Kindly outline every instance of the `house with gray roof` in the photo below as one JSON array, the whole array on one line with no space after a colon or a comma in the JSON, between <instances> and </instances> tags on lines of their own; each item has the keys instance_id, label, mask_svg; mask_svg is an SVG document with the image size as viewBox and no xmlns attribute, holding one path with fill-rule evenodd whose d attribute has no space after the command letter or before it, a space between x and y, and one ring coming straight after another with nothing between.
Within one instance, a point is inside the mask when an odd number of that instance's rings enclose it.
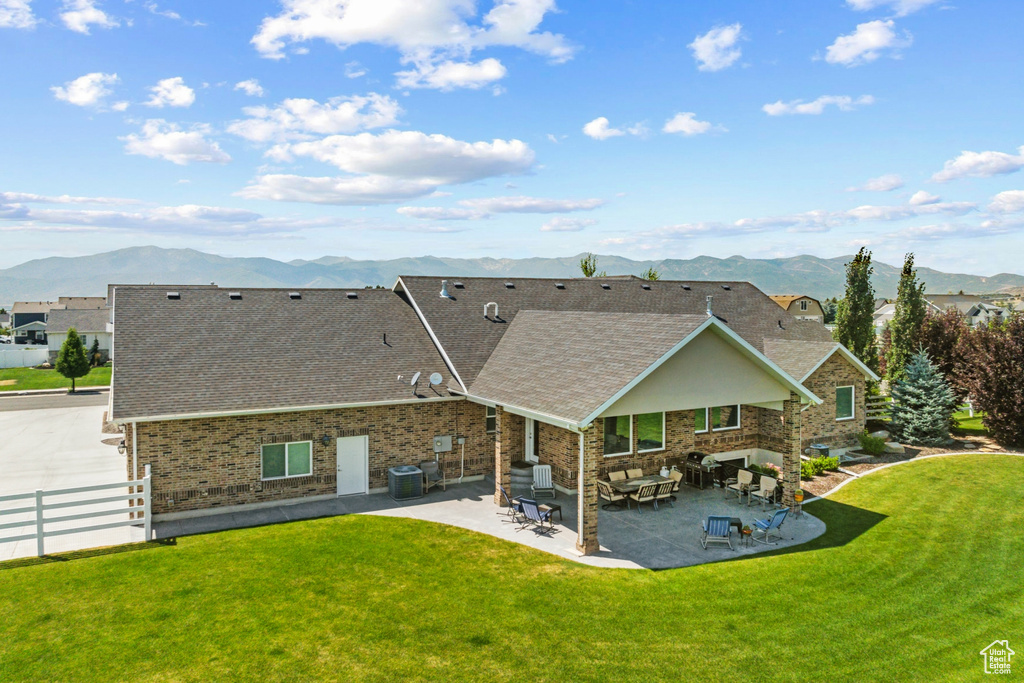
<instances>
[{"instance_id":1,"label":"house with gray roof","mask_svg":"<svg viewBox=\"0 0 1024 683\"><path fill-rule=\"evenodd\" d=\"M116 347L109 415L124 429L130 480L151 465L153 508L158 520L387 490L389 468L435 460L450 481L495 478L495 503L502 504L500 485L509 491L513 461L550 465L556 489L577 495L577 547L583 554L597 551L597 481L612 470L638 468L649 474L699 451L736 466L772 463L783 469L782 500L790 505L799 486L800 455L812 441L840 448L854 444L865 423L865 381L878 378L815 321L799 320L747 282L647 281L634 278L450 278L401 276L389 290L179 288L119 285L113 290Z\"/></svg>"},{"instance_id":2,"label":"house with gray roof","mask_svg":"<svg viewBox=\"0 0 1024 683\"><path fill-rule=\"evenodd\" d=\"M15 344L46 344L46 338L47 322L51 308L57 306L57 302L43 301L20 301L13 304L11 310L11 326Z\"/></svg>"},{"instance_id":3,"label":"house with gray roof","mask_svg":"<svg viewBox=\"0 0 1024 683\"><path fill-rule=\"evenodd\" d=\"M54 363L61 347L64 343L69 329L74 328L81 339L88 354L94 343L98 341L99 363L105 363L111 356L113 331L111 319L112 310L106 307L104 298L99 298L99 302L104 302L104 306L93 308L57 308L50 311L47 324L47 342L50 363ZM90 362L96 362L91 357Z\"/></svg>"}]
</instances>

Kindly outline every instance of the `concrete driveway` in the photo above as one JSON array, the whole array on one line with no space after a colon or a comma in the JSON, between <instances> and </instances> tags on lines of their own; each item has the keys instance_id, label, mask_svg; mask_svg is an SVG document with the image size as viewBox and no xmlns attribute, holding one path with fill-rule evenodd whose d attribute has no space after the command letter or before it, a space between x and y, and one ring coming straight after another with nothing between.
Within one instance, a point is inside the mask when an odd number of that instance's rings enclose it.
<instances>
[{"instance_id":1,"label":"concrete driveway","mask_svg":"<svg viewBox=\"0 0 1024 683\"><path fill-rule=\"evenodd\" d=\"M122 481L126 481L125 456L118 454L116 446L103 444L102 439L118 438L116 434L102 434L102 422L107 394L101 394L102 405L82 405L84 397L48 396L44 404L52 407L39 408L40 397L2 398L0 404L0 495L69 488ZM46 554L127 542L142 536L129 527L46 538ZM36 555L35 540L0 544L0 560ZM118 503L52 511L51 516L88 512L122 505ZM34 521L34 513L1 517L0 522ZM118 515L82 522L66 523L66 527L117 521ZM33 531L31 527L0 530L0 537L14 536ZM119 495L122 491L114 489L97 493L76 494L78 498ZM0 502L0 510L29 506L31 501ZM60 499L71 500L76 495Z\"/></svg>"}]
</instances>

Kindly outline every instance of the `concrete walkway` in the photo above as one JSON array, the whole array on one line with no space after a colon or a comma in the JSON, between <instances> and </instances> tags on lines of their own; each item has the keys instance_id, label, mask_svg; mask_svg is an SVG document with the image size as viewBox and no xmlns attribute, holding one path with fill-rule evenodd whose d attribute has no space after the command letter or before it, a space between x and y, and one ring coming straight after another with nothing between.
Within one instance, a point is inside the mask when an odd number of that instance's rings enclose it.
<instances>
[{"instance_id":1,"label":"concrete walkway","mask_svg":"<svg viewBox=\"0 0 1024 683\"><path fill-rule=\"evenodd\" d=\"M447 491L433 490L421 499L398 502L383 494L349 497L279 506L243 513L227 513L187 519L153 523L157 538L166 538L238 528L345 514L366 514L411 518L447 524L487 534L592 566L658 569L696 565L804 543L824 533L825 524L809 514L789 517L783 526L783 540L770 546L759 544L742 546L737 535L733 536L735 550L713 547L705 550L700 546L701 520L712 513L736 517L748 524L771 513L725 498L721 489L698 490L686 487L679 492L675 508L663 504L658 512L646 504L641 514L635 510L600 511L598 524L601 549L596 555L582 556L576 551L576 497L559 494L553 502L562 506L563 519L555 512L554 531L545 534L511 523L493 502L493 480L450 485ZM516 490L513 495L525 495L529 492Z\"/></svg>"}]
</instances>

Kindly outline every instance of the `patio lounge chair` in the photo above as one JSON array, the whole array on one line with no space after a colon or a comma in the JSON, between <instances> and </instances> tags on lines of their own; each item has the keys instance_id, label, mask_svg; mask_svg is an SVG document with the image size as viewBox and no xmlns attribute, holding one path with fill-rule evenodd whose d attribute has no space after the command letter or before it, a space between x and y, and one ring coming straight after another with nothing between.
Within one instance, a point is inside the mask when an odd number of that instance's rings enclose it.
<instances>
[{"instance_id":1,"label":"patio lounge chair","mask_svg":"<svg viewBox=\"0 0 1024 683\"><path fill-rule=\"evenodd\" d=\"M737 477L735 481L727 485L727 496L731 492L736 492L739 501L741 501L744 493L748 492L753 484L753 473L748 470L740 469L737 473Z\"/></svg>"},{"instance_id":2,"label":"patio lounge chair","mask_svg":"<svg viewBox=\"0 0 1024 683\"><path fill-rule=\"evenodd\" d=\"M702 522L703 528L702 536L700 540L702 547L706 550L709 543L716 543L728 545L729 549L734 549L731 542L731 536L730 517L726 516L710 516Z\"/></svg>"},{"instance_id":3,"label":"patio lounge chair","mask_svg":"<svg viewBox=\"0 0 1024 683\"><path fill-rule=\"evenodd\" d=\"M499 484L498 487L507 506L506 509L498 513L500 515L504 515L510 519L505 521L519 522L518 517L522 512L521 502L517 499L515 500L511 499L507 492L502 485Z\"/></svg>"},{"instance_id":4,"label":"patio lounge chair","mask_svg":"<svg viewBox=\"0 0 1024 683\"><path fill-rule=\"evenodd\" d=\"M673 508L675 497L673 494L673 488L675 484L671 480L657 485L657 489L655 495L655 504L657 507L657 503L667 501Z\"/></svg>"},{"instance_id":5,"label":"patio lounge chair","mask_svg":"<svg viewBox=\"0 0 1024 683\"><path fill-rule=\"evenodd\" d=\"M773 503L778 483L776 479L770 476L762 475L760 478L760 487L757 489L751 489L749 493L748 507L755 497L759 498L761 502L762 510L770 498Z\"/></svg>"},{"instance_id":6,"label":"patio lounge chair","mask_svg":"<svg viewBox=\"0 0 1024 683\"><path fill-rule=\"evenodd\" d=\"M602 509L608 510L613 509L621 509L619 502L626 499L626 495L618 492L613 489L607 481L598 480L597 484L600 498L608 502L602 505Z\"/></svg>"},{"instance_id":7,"label":"patio lounge chair","mask_svg":"<svg viewBox=\"0 0 1024 683\"><path fill-rule=\"evenodd\" d=\"M639 467L634 469L627 469L627 478L631 479L638 478L643 476L643 471Z\"/></svg>"},{"instance_id":8,"label":"patio lounge chair","mask_svg":"<svg viewBox=\"0 0 1024 683\"><path fill-rule=\"evenodd\" d=\"M627 479L626 471L613 471L609 472L609 481L621 481Z\"/></svg>"},{"instance_id":9,"label":"patio lounge chair","mask_svg":"<svg viewBox=\"0 0 1024 683\"><path fill-rule=\"evenodd\" d=\"M524 529L532 524L539 528L542 532L553 530L553 524L551 518L552 510L541 510L536 500L522 498L520 501L524 518L520 525L520 530ZM545 529L545 523L547 523L547 529Z\"/></svg>"},{"instance_id":10,"label":"patio lounge chair","mask_svg":"<svg viewBox=\"0 0 1024 683\"><path fill-rule=\"evenodd\" d=\"M442 490L446 490L446 484L444 475L437 462L433 461L427 461L419 464L419 467L423 473L424 481L424 493L428 493L431 487L440 486Z\"/></svg>"},{"instance_id":11,"label":"patio lounge chair","mask_svg":"<svg viewBox=\"0 0 1024 683\"><path fill-rule=\"evenodd\" d=\"M534 497L539 493L549 493L553 499L556 495L552 480L551 465L535 465L533 468L533 483L531 487Z\"/></svg>"},{"instance_id":12,"label":"patio lounge chair","mask_svg":"<svg viewBox=\"0 0 1024 683\"><path fill-rule=\"evenodd\" d=\"M755 520L753 532L750 539L768 545L770 536L774 532L778 539L782 539L781 531L780 529L789 511L788 507L774 512L770 518L759 520ZM756 537L759 532L763 536L760 538Z\"/></svg>"},{"instance_id":13,"label":"patio lounge chair","mask_svg":"<svg viewBox=\"0 0 1024 683\"><path fill-rule=\"evenodd\" d=\"M639 490L628 495L628 499L636 502L638 506L638 513L642 512L641 508L643 502L651 502L657 511L657 503L656 494L658 486L657 484L642 485ZM627 506L629 505L627 500Z\"/></svg>"}]
</instances>

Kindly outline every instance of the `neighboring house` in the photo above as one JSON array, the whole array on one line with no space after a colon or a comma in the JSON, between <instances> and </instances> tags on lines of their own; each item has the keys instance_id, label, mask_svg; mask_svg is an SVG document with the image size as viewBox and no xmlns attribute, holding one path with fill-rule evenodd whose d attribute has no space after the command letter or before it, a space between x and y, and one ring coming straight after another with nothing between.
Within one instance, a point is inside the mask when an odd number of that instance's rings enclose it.
<instances>
[{"instance_id":1,"label":"neighboring house","mask_svg":"<svg viewBox=\"0 0 1024 683\"><path fill-rule=\"evenodd\" d=\"M884 303L876 309L873 315L873 322L875 329L876 335L881 336L886 324L891 324L895 311L895 303Z\"/></svg>"},{"instance_id":2,"label":"neighboring house","mask_svg":"<svg viewBox=\"0 0 1024 683\"><path fill-rule=\"evenodd\" d=\"M1009 318L1011 312L1008 308L996 305L983 297L976 295L933 295L927 296L928 301L938 310L956 309L963 315L970 326L985 326L991 323L998 323Z\"/></svg>"},{"instance_id":3,"label":"neighboring house","mask_svg":"<svg viewBox=\"0 0 1024 683\"><path fill-rule=\"evenodd\" d=\"M5 329L10 327L11 319L10 313L5 312L0 314L0 328Z\"/></svg>"},{"instance_id":4,"label":"neighboring house","mask_svg":"<svg viewBox=\"0 0 1024 683\"><path fill-rule=\"evenodd\" d=\"M69 297L61 296L58 300L56 308L77 309L92 309L105 308L107 305L105 297Z\"/></svg>"},{"instance_id":5,"label":"neighboring house","mask_svg":"<svg viewBox=\"0 0 1024 683\"><path fill-rule=\"evenodd\" d=\"M558 489L578 493L578 548L586 554L597 551L597 480L610 470L638 467L649 473L698 451L740 464L773 462L784 470L783 501L790 505L800 481L800 452L812 442L851 446L865 426L865 380L878 378L832 338L820 323L797 320L749 283L648 281L613 279L529 279L402 277L389 290L177 289L118 285L113 293L115 322L111 417L125 429L129 479L152 466L153 512L162 519L387 490L389 468L437 458L448 479L479 479L489 474L509 490L512 462L524 460L550 465Z\"/></svg>"},{"instance_id":6,"label":"neighboring house","mask_svg":"<svg viewBox=\"0 0 1024 683\"><path fill-rule=\"evenodd\" d=\"M57 305L55 302L39 301L37 302L15 302L11 309L11 325L13 333L15 344L46 344L46 338L47 322L51 308Z\"/></svg>"},{"instance_id":7,"label":"neighboring house","mask_svg":"<svg viewBox=\"0 0 1024 683\"><path fill-rule=\"evenodd\" d=\"M54 362L67 336L68 329L73 327L81 338L87 354L95 340L99 340L99 349L102 363L110 359L112 346L112 325L110 321L111 309L104 308L72 309L54 309L50 311L47 329L47 341L50 363Z\"/></svg>"},{"instance_id":8,"label":"neighboring house","mask_svg":"<svg viewBox=\"0 0 1024 683\"><path fill-rule=\"evenodd\" d=\"M798 320L812 320L820 323L824 323L824 311L819 301L811 297L800 295L772 295L771 299Z\"/></svg>"}]
</instances>

